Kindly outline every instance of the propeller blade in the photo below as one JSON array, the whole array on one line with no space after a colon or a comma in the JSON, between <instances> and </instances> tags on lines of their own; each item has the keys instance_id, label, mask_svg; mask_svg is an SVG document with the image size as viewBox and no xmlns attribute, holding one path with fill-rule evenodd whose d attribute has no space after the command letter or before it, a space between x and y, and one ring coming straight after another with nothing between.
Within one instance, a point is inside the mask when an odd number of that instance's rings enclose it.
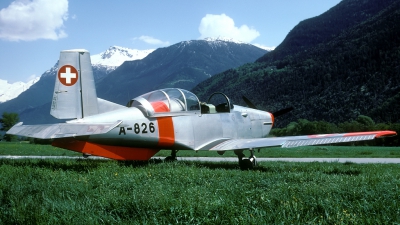
<instances>
[{"instance_id":1,"label":"propeller blade","mask_svg":"<svg viewBox=\"0 0 400 225\"><path fill-rule=\"evenodd\" d=\"M250 108L257 109L257 107L248 99L244 96L242 96L242 98L244 101Z\"/></svg>"},{"instance_id":2,"label":"propeller blade","mask_svg":"<svg viewBox=\"0 0 400 225\"><path fill-rule=\"evenodd\" d=\"M291 107L287 107L289 108L282 109L277 111L273 113L272 113L275 118L285 114L293 110L295 108Z\"/></svg>"},{"instance_id":3,"label":"propeller blade","mask_svg":"<svg viewBox=\"0 0 400 225\"><path fill-rule=\"evenodd\" d=\"M285 108L277 111L273 113L272 113L274 117L278 117L287 113L293 110L295 108L291 107L287 107L289 108ZM244 101L250 108L257 109L257 108L249 99L244 96L242 96L242 98Z\"/></svg>"}]
</instances>

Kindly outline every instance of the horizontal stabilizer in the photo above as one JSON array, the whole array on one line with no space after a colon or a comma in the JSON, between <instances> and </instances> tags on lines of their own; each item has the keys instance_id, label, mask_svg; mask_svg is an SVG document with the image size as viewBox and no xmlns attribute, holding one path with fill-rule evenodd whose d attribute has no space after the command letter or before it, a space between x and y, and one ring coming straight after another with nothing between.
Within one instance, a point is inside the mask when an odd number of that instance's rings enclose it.
<instances>
[{"instance_id":1,"label":"horizontal stabilizer","mask_svg":"<svg viewBox=\"0 0 400 225\"><path fill-rule=\"evenodd\" d=\"M90 135L103 134L108 132L122 123L120 120L114 123L61 123L55 124L33 125L22 125L22 122L17 124L10 129L7 133L8 134L23 136L42 139L61 138L68 137L83 136Z\"/></svg>"},{"instance_id":2,"label":"horizontal stabilizer","mask_svg":"<svg viewBox=\"0 0 400 225\"><path fill-rule=\"evenodd\" d=\"M120 109L127 108L126 106L120 105L100 98L97 98L99 113L104 113Z\"/></svg>"}]
</instances>

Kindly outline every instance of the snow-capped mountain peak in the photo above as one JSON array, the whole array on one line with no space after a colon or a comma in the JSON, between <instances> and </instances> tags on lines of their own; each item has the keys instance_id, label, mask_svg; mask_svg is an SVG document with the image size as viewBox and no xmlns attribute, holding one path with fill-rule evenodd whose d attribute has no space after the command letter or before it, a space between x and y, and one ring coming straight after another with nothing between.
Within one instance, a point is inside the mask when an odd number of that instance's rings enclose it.
<instances>
[{"instance_id":1,"label":"snow-capped mountain peak","mask_svg":"<svg viewBox=\"0 0 400 225\"><path fill-rule=\"evenodd\" d=\"M92 55L91 58L92 65L100 65L110 67L116 67L120 66L123 62L130 60L133 60L142 59L155 50L155 49L142 50L132 49L116 46L111 46L110 48L105 51L98 54Z\"/></svg>"},{"instance_id":2,"label":"snow-capped mountain peak","mask_svg":"<svg viewBox=\"0 0 400 225\"><path fill-rule=\"evenodd\" d=\"M11 84L6 80L1 80L0 78L0 103L10 100L15 98L23 92L28 89L40 79L40 77L35 77L35 78L31 80L26 83L22 82L16 82Z\"/></svg>"},{"instance_id":3,"label":"snow-capped mountain peak","mask_svg":"<svg viewBox=\"0 0 400 225\"><path fill-rule=\"evenodd\" d=\"M124 62L129 60L133 60L142 59L155 50L155 49L142 50L132 49L116 46L112 46L104 52L98 54L92 55L91 58L92 66L98 70L106 71L102 74L103 76L114 70ZM16 98L20 94L28 89L40 79L40 77L38 77L26 83L22 82L17 82L10 84L8 81L0 79L0 103ZM42 76L52 76L57 73L58 67L58 62L56 65L49 70L45 72ZM99 75L96 72L95 75Z\"/></svg>"},{"instance_id":4,"label":"snow-capped mountain peak","mask_svg":"<svg viewBox=\"0 0 400 225\"><path fill-rule=\"evenodd\" d=\"M208 37L203 39L206 41L211 42L216 42L220 41L227 42L231 42L239 44L247 44L247 43L227 37Z\"/></svg>"},{"instance_id":5,"label":"snow-capped mountain peak","mask_svg":"<svg viewBox=\"0 0 400 225\"><path fill-rule=\"evenodd\" d=\"M258 44L254 44L248 43L233 39L234 38L224 37L209 37L204 39L202 39L206 41L215 44L213 43L226 42L230 42L238 44L246 44L253 45L257 47L265 50L270 52L271 51L272 51L276 48L274 47L269 47Z\"/></svg>"}]
</instances>

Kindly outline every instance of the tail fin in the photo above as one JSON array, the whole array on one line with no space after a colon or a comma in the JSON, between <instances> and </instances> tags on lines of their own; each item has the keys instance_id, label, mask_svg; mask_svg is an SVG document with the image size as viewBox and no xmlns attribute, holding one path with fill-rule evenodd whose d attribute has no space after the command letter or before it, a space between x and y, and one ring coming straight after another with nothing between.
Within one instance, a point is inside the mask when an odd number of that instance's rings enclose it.
<instances>
[{"instance_id":1,"label":"tail fin","mask_svg":"<svg viewBox=\"0 0 400 225\"><path fill-rule=\"evenodd\" d=\"M60 119L78 119L97 114L99 113L99 109L95 85L90 58L90 53L86 50L76 49L78 50L71 50L61 51L58 65L59 69L56 78L50 114L54 117Z\"/></svg>"}]
</instances>

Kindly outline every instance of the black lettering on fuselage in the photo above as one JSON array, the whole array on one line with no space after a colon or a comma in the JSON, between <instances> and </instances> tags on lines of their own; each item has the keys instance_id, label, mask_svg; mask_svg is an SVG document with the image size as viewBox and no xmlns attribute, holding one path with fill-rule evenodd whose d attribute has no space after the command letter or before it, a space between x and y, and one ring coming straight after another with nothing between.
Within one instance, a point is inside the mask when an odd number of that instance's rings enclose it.
<instances>
[{"instance_id":1,"label":"black lettering on fuselage","mask_svg":"<svg viewBox=\"0 0 400 225\"><path fill-rule=\"evenodd\" d=\"M121 135L122 132L125 136L126 134L126 132L124 127L120 127L119 135Z\"/></svg>"},{"instance_id":2,"label":"black lettering on fuselage","mask_svg":"<svg viewBox=\"0 0 400 225\"><path fill-rule=\"evenodd\" d=\"M141 134L139 133L146 134L150 132L150 133L154 133L156 128L155 127L153 122L148 123L150 124L143 123L140 125L137 123L135 123L133 129L132 127L128 127L126 128L128 131L132 131L132 130L137 134ZM125 127L120 127L119 135L124 134L122 135L126 135L126 133Z\"/></svg>"}]
</instances>

